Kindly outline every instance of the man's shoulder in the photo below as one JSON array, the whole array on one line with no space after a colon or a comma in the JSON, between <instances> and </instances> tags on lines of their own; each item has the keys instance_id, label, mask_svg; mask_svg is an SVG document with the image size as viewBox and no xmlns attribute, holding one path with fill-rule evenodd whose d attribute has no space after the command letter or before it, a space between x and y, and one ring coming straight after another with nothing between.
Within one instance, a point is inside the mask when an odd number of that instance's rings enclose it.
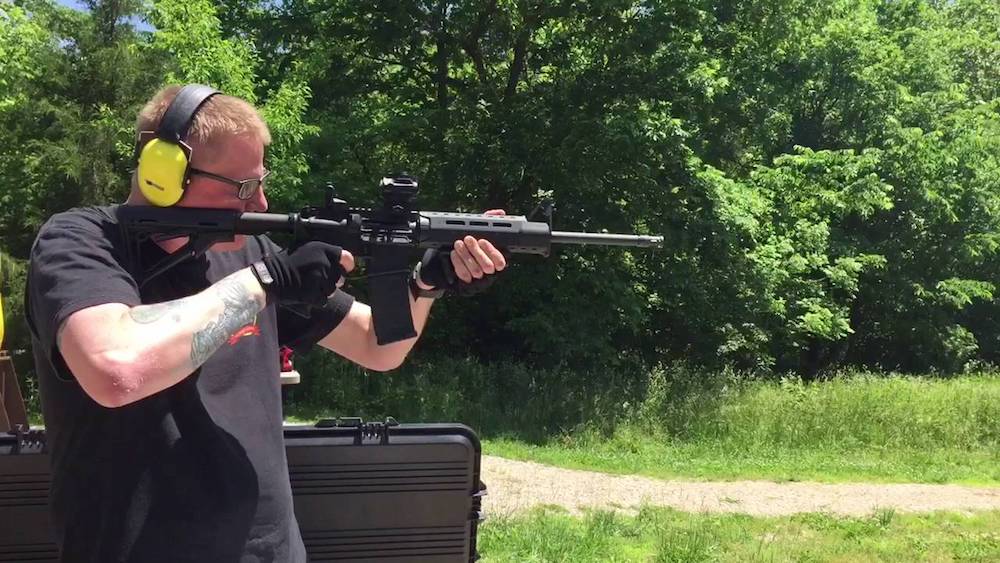
<instances>
[{"instance_id":1,"label":"man's shoulder","mask_svg":"<svg viewBox=\"0 0 1000 563\"><path fill-rule=\"evenodd\" d=\"M125 240L122 234L116 211L119 205L95 206L73 208L53 215L42 225L37 234L32 249L32 258L41 253L62 253L71 248L99 248L103 251L118 252Z\"/></svg>"},{"instance_id":2,"label":"man's shoulder","mask_svg":"<svg viewBox=\"0 0 1000 563\"><path fill-rule=\"evenodd\" d=\"M40 232L52 229L59 229L70 228L99 230L109 226L116 226L118 222L116 212L118 205L108 205L106 206L95 206L77 207L52 215L41 228Z\"/></svg>"}]
</instances>

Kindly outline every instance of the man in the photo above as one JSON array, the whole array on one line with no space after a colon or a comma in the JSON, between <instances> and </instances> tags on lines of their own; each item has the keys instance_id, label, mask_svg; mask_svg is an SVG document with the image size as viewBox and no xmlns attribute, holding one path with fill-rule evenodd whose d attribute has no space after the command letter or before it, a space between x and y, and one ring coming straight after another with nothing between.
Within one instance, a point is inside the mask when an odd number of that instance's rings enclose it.
<instances>
[{"instance_id":1,"label":"man","mask_svg":"<svg viewBox=\"0 0 1000 563\"><path fill-rule=\"evenodd\" d=\"M244 237L214 246L202 259L188 260L141 288L137 280L144 269L182 246L185 240L146 241L138 253L116 218L119 205L71 210L52 217L41 229L32 250L26 305L52 462L51 508L63 561L110 562L184 561L301 562L307 559L294 517L283 444L278 355L280 344L303 350L316 343L371 370L390 370L401 364L417 338L378 346L369 308L337 288L355 263L350 253L315 240L286 253L265 237ZM254 107L236 98L210 92L198 101L179 136L189 145L181 196L174 206L266 211L264 151L271 137ZM456 277L464 284L481 284L506 266L503 256L491 243L465 236L450 252L429 252L420 263L410 304L416 332L422 331L434 298L420 296ZM158 131L175 97L192 95L175 87L162 90L142 110L137 121L139 170L126 205L148 205L159 180L143 177L147 148L155 146L141 132ZM285 312L289 304L312 306L309 318Z\"/></svg>"}]
</instances>

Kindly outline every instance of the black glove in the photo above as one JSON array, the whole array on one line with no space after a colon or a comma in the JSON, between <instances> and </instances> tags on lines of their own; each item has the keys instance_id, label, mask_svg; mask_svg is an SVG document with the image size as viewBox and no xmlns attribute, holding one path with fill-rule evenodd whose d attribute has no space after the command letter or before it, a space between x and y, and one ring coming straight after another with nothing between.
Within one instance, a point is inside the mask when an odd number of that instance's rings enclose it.
<instances>
[{"instance_id":1,"label":"black glove","mask_svg":"<svg viewBox=\"0 0 1000 563\"><path fill-rule=\"evenodd\" d=\"M432 286L436 289L442 289L449 293L465 296L475 295L486 290L495 282L496 274L486 274L481 278L473 278L471 282L463 282L456 274L451 259L451 251L428 249L425 253L419 265L419 275L420 281L427 285Z\"/></svg>"},{"instance_id":2,"label":"black glove","mask_svg":"<svg viewBox=\"0 0 1000 563\"><path fill-rule=\"evenodd\" d=\"M289 252L266 255L261 261L273 280L269 284L256 269L252 268L268 295L282 305L299 304L322 306L336 289L338 283L345 274L340 262L342 251L341 247L318 241L310 241Z\"/></svg>"}]
</instances>

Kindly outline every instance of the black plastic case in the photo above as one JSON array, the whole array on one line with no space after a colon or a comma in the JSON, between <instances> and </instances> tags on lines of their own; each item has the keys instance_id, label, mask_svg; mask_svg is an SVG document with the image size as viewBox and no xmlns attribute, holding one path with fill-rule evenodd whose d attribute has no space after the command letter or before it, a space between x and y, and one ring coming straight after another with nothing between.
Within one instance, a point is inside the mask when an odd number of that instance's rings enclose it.
<instances>
[{"instance_id":1,"label":"black plastic case","mask_svg":"<svg viewBox=\"0 0 1000 563\"><path fill-rule=\"evenodd\" d=\"M378 563L466 563L477 560L476 537L485 487L480 482L481 444L473 431L461 424L399 424L390 419L383 423L365 423L358 419L340 419L311 426L286 426L284 434L296 516L311 563L354 561ZM44 431L36 430L22 436L0 434L0 562L56 562L58 556L51 537L47 498L49 484L48 455L43 452Z\"/></svg>"},{"instance_id":2,"label":"black plastic case","mask_svg":"<svg viewBox=\"0 0 1000 563\"><path fill-rule=\"evenodd\" d=\"M324 421L316 427L285 427L285 441L297 520L311 561L373 561L388 563L466 563L476 560L476 532L481 515L480 500L486 489L480 483L481 446L475 433L466 426L455 424L396 424L391 419L385 423L365 424L356 419L341 420L339 427Z\"/></svg>"},{"instance_id":3,"label":"black plastic case","mask_svg":"<svg viewBox=\"0 0 1000 563\"><path fill-rule=\"evenodd\" d=\"M51 535L51 523L47 500L50 481L49 456L44 453L44 433L41 429L26 432L0 433L0 562L58 562L58 553Z\"/></svg>"}]
</instances>

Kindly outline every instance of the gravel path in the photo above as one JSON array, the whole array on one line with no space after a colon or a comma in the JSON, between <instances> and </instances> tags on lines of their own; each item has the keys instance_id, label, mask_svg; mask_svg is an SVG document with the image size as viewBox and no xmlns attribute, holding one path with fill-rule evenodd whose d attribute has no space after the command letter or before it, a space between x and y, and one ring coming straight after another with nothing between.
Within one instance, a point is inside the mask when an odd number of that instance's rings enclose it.
<instances>
[{"instance_id":1,"label":"gravel path","mask_svg":"<svg viewBox=\"0 0 1000 563\"><path fill-rule=\"evenodd\" d=\"M509 514L541 504L558 505L576 513L585 508L617 509L632 513L643 503L671 507L688 512L736 512L762 516L786 515L801 512L818 512L857 516L870 515L874 510L892 508L899 512L1000 510L1000 488L917 484L826 484L807 482L779 483L764 481L704 482L665 480L635 476L622 476L553 467L531 462L516 461L490 456L482 456L482 481L489 487L483 506L487 516Z\"/></svg>"}]
</instances>

